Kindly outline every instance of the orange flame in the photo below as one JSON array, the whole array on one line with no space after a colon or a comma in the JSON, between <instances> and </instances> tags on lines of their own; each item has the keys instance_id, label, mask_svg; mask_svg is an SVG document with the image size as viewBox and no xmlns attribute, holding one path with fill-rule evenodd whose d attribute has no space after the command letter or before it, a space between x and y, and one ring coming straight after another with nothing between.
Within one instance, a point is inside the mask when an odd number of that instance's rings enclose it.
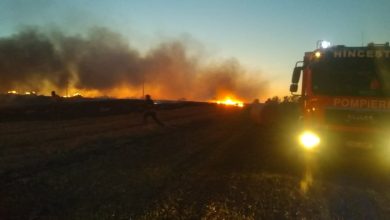
<instances>
[{"instance_id":1,"label":"orange flame","mask_svg":"<svg viewBox=\"0 0 390 220\"><path fill-rule=\"evenodd\" d=\"M234 99L230 97L226 97L226 98L222 100L219 100L213 101L219 105L233 106L240 107L240 108L244 107L244 103L242 101L235 99Z\"/></svg>"}]
</instances>

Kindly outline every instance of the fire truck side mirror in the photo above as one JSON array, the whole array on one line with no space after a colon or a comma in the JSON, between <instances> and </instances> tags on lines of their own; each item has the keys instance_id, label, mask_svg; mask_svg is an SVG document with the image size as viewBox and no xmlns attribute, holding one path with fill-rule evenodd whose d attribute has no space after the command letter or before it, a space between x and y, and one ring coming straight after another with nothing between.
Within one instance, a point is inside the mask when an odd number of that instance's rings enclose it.
<instances>
[{"instance_id":1,"label":"fire truck side mirror","mask_svg":"<svg viewBox=\"0 0 390 220\"><path fill-rule=\"evenodd\" d=\"M290 92L295 93L293 92L297 92L298 88L298 84L292 83L290 86Z\"/></svg>"},{"instance_id":2,"label":"fire truck side mirror","mask_svg":"<svg viewBox=\"0 0 390 220\"><path fill-rule=\"evenodd\" d=\"M293 84L298 84L300 77L302 69L302 67L295 67L293 72L292 81Z\"/></svg>"},{"instance_id":3,"label":"fire truck side mirror","mask_svg":"<svg viewBox=\"0 0 390 220\"><path fill-rule=\"evenodd\" d=\"M290 86L290 92L295 93L293 92L297 92L298 88L298 85L302 69L302 67L300 67L296 66L294 69L292 77L292 82Z\"/></svg>"}]
</instances>

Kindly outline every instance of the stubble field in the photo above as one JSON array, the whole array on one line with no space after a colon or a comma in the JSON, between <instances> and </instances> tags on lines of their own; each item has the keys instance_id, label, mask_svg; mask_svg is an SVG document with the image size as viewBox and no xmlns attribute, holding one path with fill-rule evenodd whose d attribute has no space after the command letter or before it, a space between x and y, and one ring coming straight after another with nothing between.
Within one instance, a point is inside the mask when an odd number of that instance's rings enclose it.
<instances>
[{"instance_id":1,"label":"stubble field","mask_svg":"<svg viewBox=\"0 0 390 220\"><path fill-rule=\"evenodd\" d=\"M150 121L148 125L142 125L142 113L136 111L123 114L112 114L93 116L31 120L7 120L0 122L0 219L292 219L384 219L390 217L390 182L383 176L372 175L368 172L330 171L312 170L291 139L288 126L280 126L259 124L252 118L250 109L230 108L212 105L189 105L159 111L158 116L167 126L162 128Z\"/></svg>"}]
</instances>

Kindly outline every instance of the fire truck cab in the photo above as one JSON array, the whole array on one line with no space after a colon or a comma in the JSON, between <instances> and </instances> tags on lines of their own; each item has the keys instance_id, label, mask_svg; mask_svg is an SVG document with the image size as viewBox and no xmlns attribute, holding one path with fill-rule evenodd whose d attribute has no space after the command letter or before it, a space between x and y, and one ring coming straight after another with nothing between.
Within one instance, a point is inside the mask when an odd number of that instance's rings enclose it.
<instances>
[{"instance_id":1,"label":"fire truck cab","mask_svg":"<svg viewBox=\"0 0 390 220\"><path fill-rule=\"evenodd\" d=\"M293 72L290 90L293 94L301 96L300 100L302 124L301 133L298 138L301 146L310 151L319 150L325 150L332 148L350 147L364 149L376 149L390 155L390 130L390 50L389 43L379 45L371 43L364 47L331 46L328 42L319 41L315 50L310 52L306 52L302 61L297 62ZM300 94L296 94L299 88L300 86Z\"/></svg>"}]
</instances>

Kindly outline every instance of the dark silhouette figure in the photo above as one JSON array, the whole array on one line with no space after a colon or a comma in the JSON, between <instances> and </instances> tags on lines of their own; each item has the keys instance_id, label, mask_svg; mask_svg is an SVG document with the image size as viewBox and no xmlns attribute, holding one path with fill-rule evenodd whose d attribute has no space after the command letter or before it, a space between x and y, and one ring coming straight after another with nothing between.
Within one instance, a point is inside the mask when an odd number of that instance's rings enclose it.
<instances>
[{"instance_id":1,"label":"dark silhouette figure","mask_svg":"<svg viewBox=\"0 0 390 220\"><path fill-rule=\"evenodd\" d=\"M51 94L51 100L52 100L50 105L49 105L51 109L50 110L50 114L47 115L53 119L59 119L60 117L62 99L63 98L58 95L57 95L55 91L52 91Z\"/></svg>"},{"instance_id":2,"label":"dark silhouette figure","mask_svg":"<svg viewBox=\"0 0 390 220\"><path fill-rule=\"evenodd\" d=\"M150 95L145 95L144 111L143 118L143 123L146 124L148 123L148 118L150 117L159 125L163 127L166 126L157 118L157 114L156 114L154 101L152 100Z\"/></svg>"},{"instance_id":3,"label":"dark silhouette figure","mask_svg":"<svg viewBox=\"0 0 390 220\"><path fill-rule=\"evenodd\" d=\"M54 102L58 102L62 101L62 98L58 95L57 95L55 91L52 91L51 94L52 100L56 101Z\"/></svg>"}]
</instances>

